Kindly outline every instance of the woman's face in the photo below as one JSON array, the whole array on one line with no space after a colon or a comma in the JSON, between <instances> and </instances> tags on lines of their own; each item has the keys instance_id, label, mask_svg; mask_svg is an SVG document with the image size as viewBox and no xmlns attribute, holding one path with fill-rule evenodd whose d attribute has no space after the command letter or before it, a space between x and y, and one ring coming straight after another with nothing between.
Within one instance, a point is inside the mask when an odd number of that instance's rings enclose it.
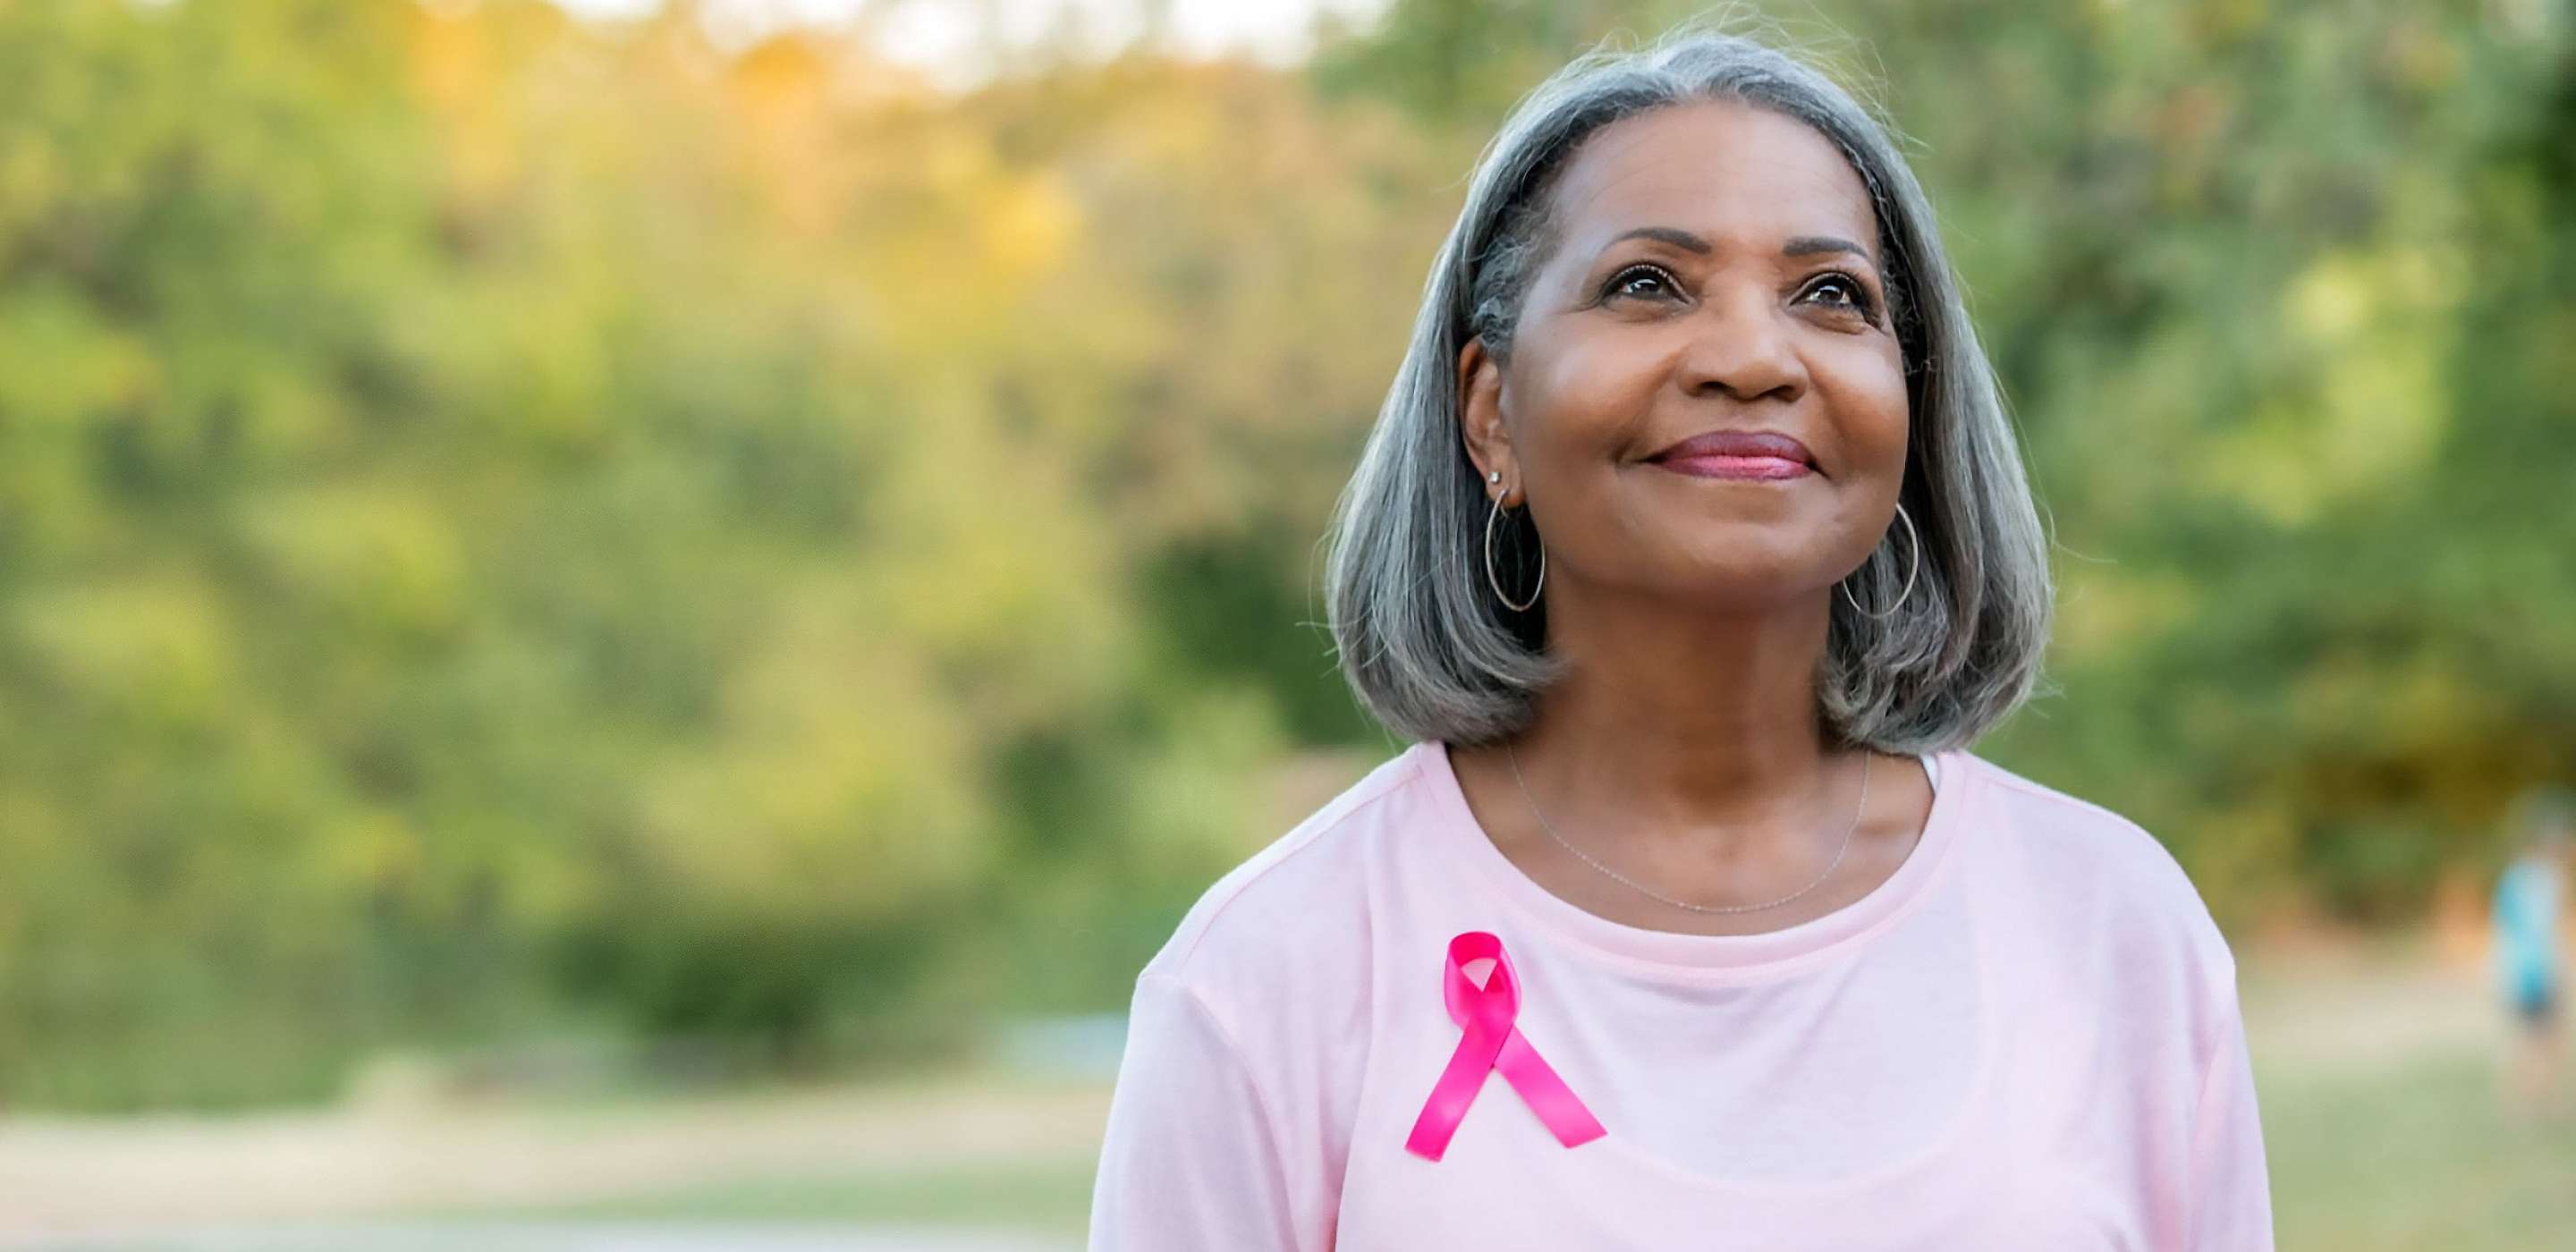
<instances>
[{"instance_id":1,"label":"woman's face","mask_svg":"<svg viewBox=\"0 0 2576 1252\"><path fill-rule=\"evenodd\" d=\"M1900 346L1889 320L1875 219L1863 183L1832 143L1800 122L1729 102L1664 107L1608 125L1583 142L1551 192L1556 230L1525 295L1508 365L1471 340L1459 358L1463 433L1480 473L1499 470L1507 506L1526 498L1549 556L1549 597L1562 587L1613 589L1744 608L1826 590L1864 562L1892 519L1908 448L1908 403ZM1693 435L1767 430L1803 443L1813 467L1792 477L1723 476L1725 462L1657 455Z\"/></svg>"}]
</instances>

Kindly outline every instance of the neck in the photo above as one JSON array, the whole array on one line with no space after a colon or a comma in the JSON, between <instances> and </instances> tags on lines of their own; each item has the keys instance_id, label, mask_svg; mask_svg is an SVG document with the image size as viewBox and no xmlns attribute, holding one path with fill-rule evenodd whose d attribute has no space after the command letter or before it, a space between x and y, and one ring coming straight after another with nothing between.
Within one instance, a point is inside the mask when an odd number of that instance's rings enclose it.
<instances>
[{"instance_id":1,"label":"neck","mask_svg":"<svg viewBox=\"0 0 2576 1252\"><path fill-rule=\"evenodd\" d=\"M1509 744L1529 789L1556 825L1578 824L1601 840L1651 846L1688 845L1694 857L1721 865L1807 864L1818 841L1839 841L1862 767L1852 751L1828 752L1816 708L1816 677L1828 624L1828 591L1742 613L1714 615L1703 606L1604 605L1599 597L1567 594L1551 603L1550 648L1568 662L1566 677L1542 695L1530 725Z\"/></svg>"}]
</instances>

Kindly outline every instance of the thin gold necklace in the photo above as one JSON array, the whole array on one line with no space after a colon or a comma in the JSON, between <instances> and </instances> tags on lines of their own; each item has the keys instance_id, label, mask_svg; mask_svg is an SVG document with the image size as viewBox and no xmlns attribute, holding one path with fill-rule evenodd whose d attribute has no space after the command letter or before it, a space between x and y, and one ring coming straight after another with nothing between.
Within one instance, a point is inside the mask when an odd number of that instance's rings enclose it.
<instances>
[{"instance_id":1,"label":"thin gold necklace","mask_svg":"<svg viewBox=\"0 0 2576 1252\"><path fill-rule=\"evenodd\" d=\"M1666 896L1632 880L1587 854L1564 839L1547 820L1531 796L1517 764L1516 750L1506 743L1507 756L1517 785L1545 833L1561 847L1599 872L1657 901L1681 909L1703 913L1734 913L1774 908L1798 899L1828 879L1843 858L1865 808L1871 754L1864 751L1859 800L1852 821L1832 861L1815 881L1789 896L1760 905L1712 906L1695 904Z\"/></svg>"}]
</instances>

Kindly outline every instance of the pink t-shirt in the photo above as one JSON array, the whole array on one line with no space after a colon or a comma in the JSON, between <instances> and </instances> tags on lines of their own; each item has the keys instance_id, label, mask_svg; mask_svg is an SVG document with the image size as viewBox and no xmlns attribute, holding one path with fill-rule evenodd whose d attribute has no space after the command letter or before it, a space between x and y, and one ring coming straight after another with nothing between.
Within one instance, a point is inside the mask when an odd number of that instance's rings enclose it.
<instances>
[{"instance_id":1,"label":"pink t-shirt","mask_svg":"<svg viewBox=\"0 0 2576 1252\"><path fill-rule=\"evenodd\" d=\"M1924 758L1936 791L1923 836L1887 882L1838 911L1765 935L1694 936L1629 927L1579 909L1526 877L1478 828L1440 742L1408 747L1211 887L1140 975L1094 1194L1092 1252L1502 1252L1506 1250L1879 1249L2250 1252L2273 1247L2265 1158L2230 949L2175 859L2137 824L1956 749ZM1483 1081L1439 1161L1407 1151L1408 1137L1463 1035L1443 1003L1451 938L1469 930L1496 935L1521 983L1516 1028L1607 1133L1566 1148L1500 1072Z\"/></svg>"}]
</instances>

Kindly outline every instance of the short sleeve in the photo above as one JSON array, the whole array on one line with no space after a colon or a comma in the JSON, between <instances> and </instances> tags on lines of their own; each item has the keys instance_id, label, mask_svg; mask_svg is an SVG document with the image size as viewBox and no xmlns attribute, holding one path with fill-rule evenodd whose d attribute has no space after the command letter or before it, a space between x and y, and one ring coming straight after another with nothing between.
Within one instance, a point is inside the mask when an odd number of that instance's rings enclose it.
<instances>
[{"instance_id":1,"label":"short sleeve","mask_svg":"<svg viewBox=\"0 0 2576 1252\"><path fill-rule=\"evenodd\" d=\"M2266 1157L2250 1059L2231 968L2217 1042L2203 1081L2194 1123L2190 1185L2190 1248L2195 1252L2267 1252L2275 1246Z\"/></svg>"},{"instance_id":2,"label":"short sleeve","mask_svg":"<svg viewBox=\"0 0 2576 1252\"><path fill-rule=\"evenodd\" d=\"M1094 1188L1089 1234L1089 1252L1321 1252L1323 1241L1302 1238L1294 1225L1276 1121L1229 1034L1184 983L1150 972L1138 979L1131 1007L1129 1031L1114 1091Z\"/></svg>"}]
</instances>

